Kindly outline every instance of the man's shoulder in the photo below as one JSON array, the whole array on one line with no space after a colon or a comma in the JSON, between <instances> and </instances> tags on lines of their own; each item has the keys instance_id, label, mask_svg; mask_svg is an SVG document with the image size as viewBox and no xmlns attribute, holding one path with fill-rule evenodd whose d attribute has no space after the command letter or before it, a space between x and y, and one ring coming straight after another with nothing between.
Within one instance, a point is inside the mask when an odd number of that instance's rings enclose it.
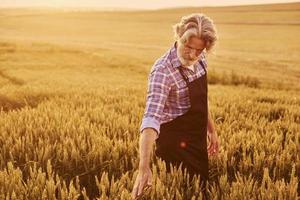
<instances>
[{"instance_id":1,"label":"man's shoulder","mask_svg":"<svg viewBox=\"0 0 300 200\"><path fill-rule=\"evenodd\" d=\"M167 52L166 54L165 54L156 60L152 66L150 73L150 74L156 72L164 73L164 74L168 75L170 73L170 69L168 69L172 66L171 65L170 59Z\"/></svg>"}]
</instances>

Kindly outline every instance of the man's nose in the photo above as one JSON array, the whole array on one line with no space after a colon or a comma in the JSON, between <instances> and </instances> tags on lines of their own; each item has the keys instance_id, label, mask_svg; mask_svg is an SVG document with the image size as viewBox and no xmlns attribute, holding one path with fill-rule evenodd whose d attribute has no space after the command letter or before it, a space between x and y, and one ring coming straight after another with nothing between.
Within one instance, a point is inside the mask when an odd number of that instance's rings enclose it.
<instances>
[{"instance_id":1,"label":"man's nose","mask_svg":"<svg viewBox=\"0 0 300 200\"><path fill-rule=\"evenodd\" d=\"M190 53L193 55L197 56L202 52L199 53L196 49L192 49Z\"/></svg>"},{"instance_id":2,"label":"man's nose","mask_svg":"<svg viewBox=\"0 0 300 200\"><path fill-rule=\"evenodd\" d=\"M191 58L195 58L199 55L195 52L191 52L190 55Z\"/></svg>"}]
</instances>

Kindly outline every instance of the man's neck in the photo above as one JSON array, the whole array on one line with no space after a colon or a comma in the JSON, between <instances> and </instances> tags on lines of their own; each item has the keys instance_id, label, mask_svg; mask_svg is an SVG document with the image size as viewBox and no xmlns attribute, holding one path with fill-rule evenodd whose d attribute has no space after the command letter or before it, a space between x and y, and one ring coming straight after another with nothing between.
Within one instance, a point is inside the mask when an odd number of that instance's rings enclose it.
<instances>
[{"instance_id":1,"label":"man's neck","mask_svg":"<svg viewBox=\"0 0 300 200\"><path fill-rule=\"evenodd\" d=\"M187 68L191 69L194 73L194 65L189 65L191 66L187 66Z\"/></svg>"}]
</instances>

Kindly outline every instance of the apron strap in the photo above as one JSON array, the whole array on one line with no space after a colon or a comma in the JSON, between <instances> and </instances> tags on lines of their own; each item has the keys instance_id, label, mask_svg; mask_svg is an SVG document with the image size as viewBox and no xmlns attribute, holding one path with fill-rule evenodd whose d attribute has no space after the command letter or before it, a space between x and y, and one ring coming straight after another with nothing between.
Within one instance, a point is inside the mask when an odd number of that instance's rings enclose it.
<instances>
[{"instance_id":1,"label":"apron strap","mask_svg":"<svg viewBox=\"0 0 300 200\"><path fill-rule=\"evenodd\" d=\"M188 78L184 73L182 70L182 66L180 66L179 69L179 71L183 78L186 82L187 83L189 83L189 79Z\"/></svg>"},{"instance_id":2,"label":"apron strap","mask_svg":"<svg viewBox=\"0 0 300 200\"><path fill-rule=\"evenodd\" d=\"M204 69L205 73L207 73L206 67L204 65L203 61L201 59L199 62L203 69Z\"/></svg>"}]
</instances>

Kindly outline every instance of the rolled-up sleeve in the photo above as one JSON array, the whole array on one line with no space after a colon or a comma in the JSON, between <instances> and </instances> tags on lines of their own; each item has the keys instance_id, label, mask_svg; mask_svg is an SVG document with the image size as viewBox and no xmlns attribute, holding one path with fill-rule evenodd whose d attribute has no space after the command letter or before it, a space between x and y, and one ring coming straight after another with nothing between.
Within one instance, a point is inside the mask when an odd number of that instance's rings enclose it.
<instances>
[{"instance_id":1,"label":"rolled-up sleeve","mask_svg":"<svg viewBox=\"0 0 300 200\"><path fill-rule=\"evenodd\" d=\"M149 75L148 80L148 86L146 102L145 110L140 128L140 133L142 133L143 129L148 128L153 128L157 133L157 139L160 132L160 128L161 120L163 114L163 110L168 96L171 88L170 85L170 80L167 69L163 66L161 65L157 65L159 66L153 66Z\"/></svg>"}]
</instances>

